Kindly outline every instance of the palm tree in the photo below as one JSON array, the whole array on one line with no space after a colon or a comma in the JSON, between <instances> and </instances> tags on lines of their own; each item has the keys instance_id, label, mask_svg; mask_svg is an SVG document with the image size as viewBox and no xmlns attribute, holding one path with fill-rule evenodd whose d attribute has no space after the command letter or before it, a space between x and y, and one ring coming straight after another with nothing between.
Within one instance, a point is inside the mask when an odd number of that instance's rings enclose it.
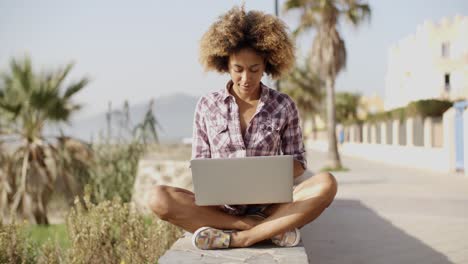
<instances>
[{"instance_id":1,"label":"palm tree","mask_svg":"<svg viewBox=\"0 0 468 264\"><path fill-rule=\"evenodd\" d=\"M1 131L8 134L12 145L16 147L11 155L8 162L3 164L10 190L8 194L9 205L11 212L18 213L33 223L48 224L47 211L47 204L54 187L57 176L61 176L68 167L60 166L59 152L53 142L43 136L44 125L51 122L60 123L67 122L71 114L81 107L71 101L72 97L88 84L88 79L84 78L76 82L70 82L64 87L64 81L74 65L69 64L59 71L42 74L38 74L33 71L30 59L27 57L20 61L12 59L10 63L10 72L2 75L0 79L0 107L7 116L6 128Z\"/></svg>"},{"instance_id":2,"label":"palm tree","mask_svg":"<svg viewBox=\"0 0 468 264\"><path fill-rule=\"evenodd\" d=\"M353 120L356 121L358 117L357 116L357 111L359 104L361 96L359 93L342 92L338 92L336 95L336 121L342 123L349 120Z\"/></svg>"},{"instance_id":3,"label":"palm tree","mask_svg":"<svg viewBox=\"0 0 468 264\"><path fill-rule=\"evenodd\" d=\"M301 120L311 119L313 123L314 137L316 133L315 115L321 114L322 110L322 102L325 95L323 88L323 82L310 68L310 64L308 64L306 58L306 62L302 65L297 64L292 73L285 78L282 82L284 88L283 92L287 93L295 102L299 109Z\"/></svg>"},{"instance_id":4,"label":"palm tree","mask_svg":"<svg viewBox=\"0 0 468 264\"><path fill-rule=\"evenodd\" d=\"M341 18L345 18L352 24L356 26L366 19L370 17L370 6L361 0L287 0L285 3L285 10L290 10L299 9L301 12L300 22L298 27L294 32L295 36L313 28L317 30L312 44L310 64L324 79L326 88L327 127L329 143L328 152L328 166L335 168L341 167L341 161L338 153L335 126L336 126L335 111L335 91L334 87L336 78L338 74L346 65L346 53L345 44L338 31L337 28Z\"/></svg>"}]
</instances>

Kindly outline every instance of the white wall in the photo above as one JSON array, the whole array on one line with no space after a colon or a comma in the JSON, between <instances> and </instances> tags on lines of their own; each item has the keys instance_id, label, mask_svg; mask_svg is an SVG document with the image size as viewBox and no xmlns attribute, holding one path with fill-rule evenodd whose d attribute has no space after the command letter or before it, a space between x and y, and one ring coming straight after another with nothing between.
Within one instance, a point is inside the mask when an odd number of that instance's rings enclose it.
<instances>
[{"instance_id":1,"label":"white wall","mask_svg":"<svg viewBox=\"0 0 468 264\"><path fill-rule=\"evenodd\" d=\"M466 176L468 176L468 135L468 108L466 109L465 110L463 115L464 129L464 171Z\"/></svg>"},{"instance_id":2,"label":"white wall","mask_svg":"<svg viewBox=\"0 0 468 264\"><path fill-rule=\"evenodd\" d=\"M443 143L440 147L439 144L434 145L434 136L441 136L436 134L433 126L440 122L435 119L429 118L423 121L420 117L412 118L402 122L397 121L378 123L380 133L378 133L375 124L363 124L363 133L364 137L362 143L358 142L348 141L339 146L340 154L402 166L436 171L441 172L451 172L455 170L455 133L454 129L455 121L455 109L451 108L444 113L442 118L443 136ZM464 113L464 134L465 172L468 176L468 108ZM325 138L320 140L306 142L306 146L315 150L324 151L328 151L328 144ZM377 144L386 140L377 140L377 133L380 138L387 137L382 131L392 131L392 142L386 142L386 144ZM352 127L346 127L345 130L350 130ZM414 141L420 146L413 145ZM400 141L397 145L396 140ZM407 136L406 133L412 133Z\"/></svg>"},{"instance_id":3,"label":"white wall","mask_svg":"<svg viewBox=\"0 0 468 264\"><path fill-rule=\"evenodd\" d=\"M389 110L394 108L406 106L409 102L424 99L446 97L451 100L468 97L468 16L457 16L452 18L444 18L436 22L427 21L416 29L416 32L395 43L388 51L388 57L385 90L385 109ZM448 95L444 91L444 77L446 73L450 74L450 89ZM442 57L442 43L449 43L448 47L449 53L447 57Z\"/></svg>"}]
</instances>

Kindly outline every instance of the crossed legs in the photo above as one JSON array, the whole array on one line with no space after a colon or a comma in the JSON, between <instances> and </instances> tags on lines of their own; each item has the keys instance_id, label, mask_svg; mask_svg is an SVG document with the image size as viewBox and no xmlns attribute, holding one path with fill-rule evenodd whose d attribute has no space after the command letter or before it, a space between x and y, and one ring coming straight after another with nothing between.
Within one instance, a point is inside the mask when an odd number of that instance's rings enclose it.
<instances>
[{"instance_id":1,"label":"crossed legs","mask_svg":"<svg viewBox=\"0 0 468 264\"><path fill-rule=\"evenodd\" d=\"M246 230L251 228L257 223L252 219L241 216L235 216L227 214L215 206L199 206L195 204L194 194L187 190L181 188L159 185L154 188L149 205L152 211L162 220L167 221L184 229L192 233L201 227L208 226L220 229L227 229Z\"/></svg>"},{"instance_id":2,"label":"crossed legs","mask_svg":"<svg viewBox=\"0 0 468 264\"><path fill-rule=\"evenodd\" d=\"M276 204L268 207L265 212L268 217L261 221L256 219L244 216L235 216L227 214L215 206L197 206L194 202L194 194L184 189L166 186L155 186L150 201L149 205L153 212L162 219L180 227L192 233L199 228L204 226L208 226L220 229L230 229L241 230L232 234L231 243L231 247L247 247L263 240L267 239L291 229L301 227L317 218L332 202L337 192L337 184L334 176L329 173L320 173L306 180L298 185L295 189L293 194L294 200L290 203Z\"/></svg>"}]
</instances>

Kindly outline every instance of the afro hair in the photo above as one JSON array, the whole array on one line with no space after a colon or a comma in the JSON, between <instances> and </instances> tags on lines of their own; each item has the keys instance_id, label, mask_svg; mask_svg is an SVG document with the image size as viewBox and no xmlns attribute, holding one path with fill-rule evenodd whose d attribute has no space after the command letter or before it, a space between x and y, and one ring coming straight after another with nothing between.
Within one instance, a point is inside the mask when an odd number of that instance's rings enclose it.
<instances>
[{"instance_id":1,"label":"afro hair","mask_svg":"<svg viewBox=\"0 0 468 264\"><path fill-rule=\"evenodd\" d=\"M226 13L220 16L216 22L212 24L206 33L202 37L200 45L200 62L207 71L212 70L222 73L229 71L228 64L230 55L238 51L243 48L251 48L264 58L266 63L265 72L275 79L279 78L289 71L294 65L295 60L294 51L294 44L288 33L287 27L285 23L275 16L258 11L250 11L246 13L243 6L239 7L235 6Z\"/></svg>"}]
</instances>

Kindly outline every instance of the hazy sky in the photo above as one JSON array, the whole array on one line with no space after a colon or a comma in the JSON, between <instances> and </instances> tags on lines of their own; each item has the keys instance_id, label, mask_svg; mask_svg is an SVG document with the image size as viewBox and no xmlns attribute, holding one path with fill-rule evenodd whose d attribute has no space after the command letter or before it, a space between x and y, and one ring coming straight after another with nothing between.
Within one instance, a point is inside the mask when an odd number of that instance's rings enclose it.
<instances>
[{"instance_id":1,"label":"hazy sky","mask_svg":"<svg viewBox=\"0 0 468 264\"><path fill-rule=\"evenodd\" d=\"M198 41L209 26L218 16L242 1L223 0L171 1L146 1L84 0L76 1L52 0L30 1L20 0L0 0L0 71L5 71L10 58L30 54L37 69L53 69L72 61L76 63L70 79L88 75L93 81L76 99L85 106L80 115L84 116L105 110L110 99L114 105L121 105L126 98L133 104L146 101L150 98L177 92L199 95L222 88L229 77L211 73L204 73L198 62ZM359 91L366 95L376 93L383 96L388 46L416 31L417 25L428 19L437 21L444 16L468 15L468 0L371 0L372 16L370 23L365 23L357 30L348 26L341 26L340 30L345 40L348 52L347 70L339 75L336 85L337 90ZM246 8L260 10L270 13L274 12L274 0L246 0ZM312 41L312 33L301 38L298 44L301 54L306 54ZM298 20L298 13L282 13L281 16L293 30Z\"/></svg>"}]
</instances>

